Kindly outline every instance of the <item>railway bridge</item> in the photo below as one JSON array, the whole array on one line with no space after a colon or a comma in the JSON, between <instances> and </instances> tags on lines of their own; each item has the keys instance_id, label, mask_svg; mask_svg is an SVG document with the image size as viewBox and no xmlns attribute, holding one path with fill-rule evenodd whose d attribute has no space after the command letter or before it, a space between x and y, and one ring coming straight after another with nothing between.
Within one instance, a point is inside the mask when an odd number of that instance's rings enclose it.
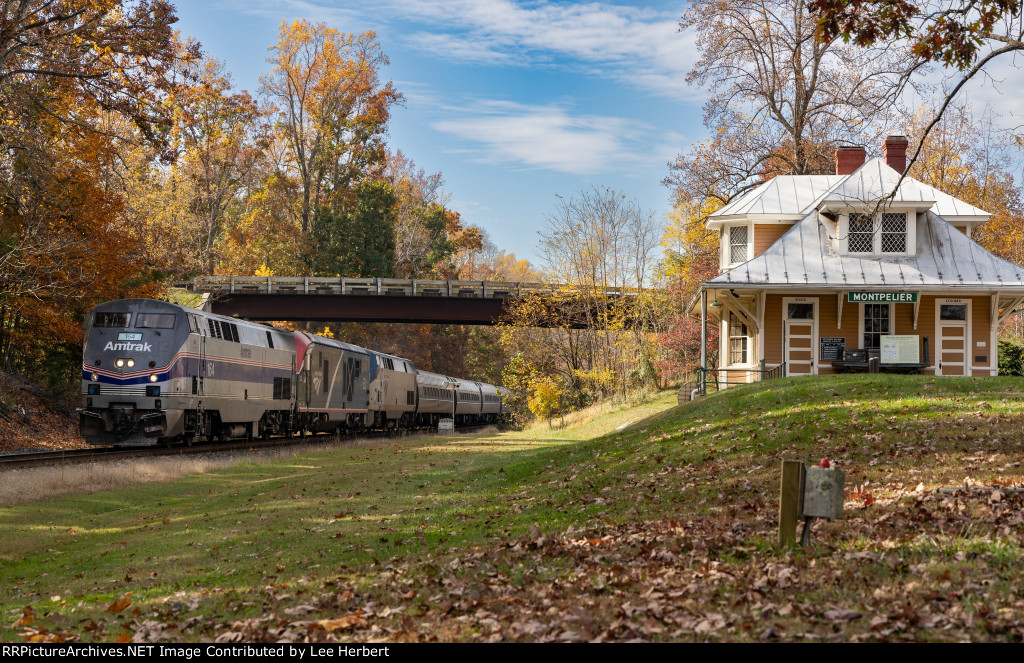
<instances>
[{"instance_id":1,"label":"railway bridge","mask_svg":"<svg viewBox=\"0 0 1024 663\"><path fill-rule=\"evenodd\" d=\"M552 295L562 286L540 283L368 278L278 277L221 277L199 277L189 284L189 290L204 294L202 308L214 313L260 321L391 322L449 324L494 325L504 313L508 302L528 294ZM629 288L610 288L600 292L610 302L636 296L636 290ZM584 314L572 326L581 328L588 326ZM541 320L537 326L547 326Z\"/></svg>"}]
</instances>

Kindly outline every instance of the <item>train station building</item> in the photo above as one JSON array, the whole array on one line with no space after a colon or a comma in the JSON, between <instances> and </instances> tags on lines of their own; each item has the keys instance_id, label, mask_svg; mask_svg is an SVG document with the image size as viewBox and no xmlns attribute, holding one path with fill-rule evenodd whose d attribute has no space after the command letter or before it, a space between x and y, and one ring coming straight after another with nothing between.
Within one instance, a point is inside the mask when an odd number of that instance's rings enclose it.
<instances>
[{"instance_id":1,"label":"train station building","mask_svg":"<svg viewBox=\"0 0 1024 663\"><path fill-rule=\"evenodd\" d=\"M910 177L904 177L908 141L900 135L886 138L882 158L867 160L864 148L841 148L836 154L836 175L779 176L746 193L711 215L707 226L720 235L720 274L704 283L690 312L700 313L705 330L715 324L720 334L717 379L724 383L747 382L777 375L821 374L872 369L940 375L990 376L998 374L997 325L1024 302L1024 268L993 256L971 238L974 231L990 214ZM709 368L706 337L701 365Z\"/></svg>"}]
</instances>

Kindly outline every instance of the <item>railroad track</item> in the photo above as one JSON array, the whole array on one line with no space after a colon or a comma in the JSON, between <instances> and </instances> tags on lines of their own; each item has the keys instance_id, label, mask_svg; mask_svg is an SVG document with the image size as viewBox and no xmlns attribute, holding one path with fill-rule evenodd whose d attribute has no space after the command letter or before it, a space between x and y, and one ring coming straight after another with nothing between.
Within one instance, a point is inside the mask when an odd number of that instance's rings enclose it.
<instances>
[{"instance_id":1,"label":"railroad track","mask_svg":"<svg viewBox=\"0 0 1024 663\"><path fill-rule=\"evenodd\" d=\"M313 443L343 442L369 438L394 437L394 433L387 431L369 431L354 437L339 438L330 434L298 436L265 440L258 439L223 442L197 443L191 446L122 448L118 447L99 447L61 451L0 454L0 471L42 466L58 466L62 464L75 464L93 462L106 462L145 457L198 455L231 451L267 449ZM458 428L458 433L472 433L488 426ZM424 431L409 431L414 435Z\"/></svg>"}]
</instances>

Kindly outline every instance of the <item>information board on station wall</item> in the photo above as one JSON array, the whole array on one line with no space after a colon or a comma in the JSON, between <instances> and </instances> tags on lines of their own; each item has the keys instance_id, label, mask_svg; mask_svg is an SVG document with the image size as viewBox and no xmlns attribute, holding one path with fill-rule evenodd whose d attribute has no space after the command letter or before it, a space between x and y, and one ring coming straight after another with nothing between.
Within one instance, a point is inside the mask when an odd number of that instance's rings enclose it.
<instances>
[{"instance_id":1,"label":"information board on station wall","mask_svg":"<svg viewBox=\"0 0 1024 663\"><path fill-rule=\"evenodd\" d=\"M919 343L920 337L916 335L881 335L880 340L880 361L884 364L889 363L912 364L920 362L920 347Z\"/></svg>"},{"instance_id":2,"label":"information board on station wall","mask_svg":"<svg viewBox=\"0 0 1024 663\"><path fill-rule=\"evenodd\" d=\"M845 337L820 337L819 361L825 361L841 360L845 349Z\"/></svg>"}]
</instances>

